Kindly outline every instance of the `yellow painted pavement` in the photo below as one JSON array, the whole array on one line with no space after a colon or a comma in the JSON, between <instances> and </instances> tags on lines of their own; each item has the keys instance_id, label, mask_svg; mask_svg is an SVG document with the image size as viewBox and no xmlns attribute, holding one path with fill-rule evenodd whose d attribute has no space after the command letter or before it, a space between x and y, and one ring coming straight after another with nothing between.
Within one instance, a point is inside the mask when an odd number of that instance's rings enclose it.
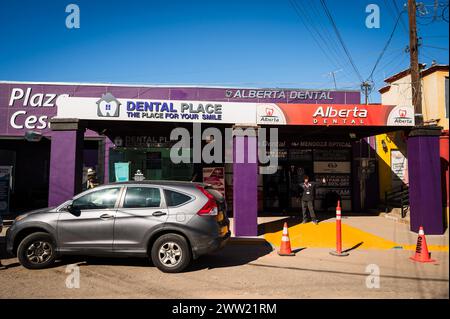
<instances>
[{"instance_id":1,"label":"yellow painted pavement","mask_svg":"<svg viewBox=\"0 0 450 319\"><path fill-rule=\"evenodd\" d=\"M333 222L323 222L316 225L312 223L302 224L298 224L289 228L289 234L291 242L291 247L296 248L334 248L336 245L336 224ZM344 224L342 224L342 249L344 250L352 248L356 246L360 249L391 249L395 247L401 247L406 250L415 250L415 245L398 243L361 230L361 229ZM263 237L274 246L280 246L282 233L282 228L278 231L274 232L267 232ZM429 251L448 251L448 246L428 245Z\"/></svg>"}]
</instances>

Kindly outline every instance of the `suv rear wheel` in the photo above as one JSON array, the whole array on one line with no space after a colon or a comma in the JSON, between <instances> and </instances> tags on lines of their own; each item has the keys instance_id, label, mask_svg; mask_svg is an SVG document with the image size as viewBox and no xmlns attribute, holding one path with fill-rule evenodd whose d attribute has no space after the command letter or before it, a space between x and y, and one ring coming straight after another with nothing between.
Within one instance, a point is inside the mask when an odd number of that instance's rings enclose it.
<instances>
[{"instance_id":1,"label":"suv rear wheel","mask_svg":"<svg viewBox=\"0 0 450 319\"><path fill-rule=\"evenodd\" d=\"M151 254L151 258L155 266L163 272L172 273L182 272L191 262L191 252L187 240L183 236L176 234L165 234L157 238L152 247Z\"/></svg>"},{"instance_id":2,"label":"suv rear wheel","mask_svg":"<svg viewBox=\"0 0 450 319\"><path fill-rule=\"evenodd\" d=\"M53 239L49 234L42 232L38 232L29 235L22 240L18 247L17 254L18 259L22 266L29 269L40 269L45 268L52 264L55 260L56 254L56 246Z\"/></svg>"}]
</instances>

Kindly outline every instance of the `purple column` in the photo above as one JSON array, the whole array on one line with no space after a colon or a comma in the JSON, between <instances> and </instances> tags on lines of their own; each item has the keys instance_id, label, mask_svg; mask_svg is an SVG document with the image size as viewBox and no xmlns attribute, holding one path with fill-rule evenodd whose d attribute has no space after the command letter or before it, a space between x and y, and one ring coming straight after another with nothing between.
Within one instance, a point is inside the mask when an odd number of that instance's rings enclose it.
<instances>
[{"instance_id":1,"label":"purple column","mask_svg":"<svg viewBox=\"0 0 450 319\"><path fill-rule=\"evenodd\" d=\"M440 167L439 138L441 131L441 127L416 127L410 133L407 142L408 163L409 185L410 209L410 229L415 232L418 232L420 226L423 226L426 234L443 234L444 230L444 222L442 205Z\"/></svg>"},{"instance_id":2,"label":"purple column","mask_svg":"<svg viewBox=\"0 0 450 319\"><path fill-rule=\"evenodd\" d=\"M251 134L245 135L244 131L235 130L235 135L233 141L233 202L234 232L236 237L243 236L258 236L257 210L258 208L257 191L258 167L257 154L257 138L256 134ZM256 129L252 132L256 133Z\"/></svg>"},{"instance_id":3,"label":"purple column","mask_svg":"<svg viewBox=\"0 0 450 319\"><path fill-rule=\"evenodd\" d=\"M109 137L105 137L104 144L104 183L108 183L110 182L109 177L109 172L110 154L110 150L113 146L114 148L114 143L111 141Z\"/></svg>"},{"instance_id":4,"label":"purple column","mask_svg":"<svg viewBox=\"0 0 450 319\"><path fill-rule=\"evenodd\" d=\"M58 205L71 198L81 191L82 170L83 160L83 141L84 131L78 128L78 123L58 120L50 123L52 128L50 164L49 199L49 206L53 206Z\"/></svg>"}]
</instances>

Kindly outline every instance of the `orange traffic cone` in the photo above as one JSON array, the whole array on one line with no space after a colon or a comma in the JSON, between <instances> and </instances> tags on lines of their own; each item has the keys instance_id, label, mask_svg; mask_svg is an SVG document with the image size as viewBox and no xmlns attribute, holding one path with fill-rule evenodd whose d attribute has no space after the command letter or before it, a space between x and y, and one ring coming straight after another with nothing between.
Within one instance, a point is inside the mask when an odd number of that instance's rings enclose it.
<instances>
[{"instance_id":1,"label":"orange traffic cone","mask_svg":"<svg viewBox=\"0 0 450 319\"><path fill-rule=\"evenodd\" d=\"M278 252L278 255L283 256L293 256L295 255L292 251L291 249L290 240L288 232L288 227L286 222L285 222L283 227L283 231L280 249Z\"/></svg>"},{"instance_id":2,"label":"orange traffic cone","mask_svg":"<svg viewBox=\"0 0 450 319\"><path fill-rule=\"evenodd\" d=\"M420 226L419 231L417 243L416 247L416 251L414 257L410 257L410 259L415 261L424 263L429 262L434 262L436 261L430 258L431 254L428 251L425 234L424 233L423 226Z\"/></svg>"}]
</instances>

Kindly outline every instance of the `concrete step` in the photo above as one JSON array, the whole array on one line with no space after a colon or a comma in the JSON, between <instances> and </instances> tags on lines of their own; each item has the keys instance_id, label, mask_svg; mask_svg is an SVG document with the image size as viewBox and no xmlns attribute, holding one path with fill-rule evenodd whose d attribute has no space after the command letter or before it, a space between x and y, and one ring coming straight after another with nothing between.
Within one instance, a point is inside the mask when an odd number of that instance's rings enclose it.
<instances>
[{"instance_id":1,"label":"concrete step","mask_svg":"<svg viewBox=\"0 0 450 319\"><path fill-rule=\"evenodd\" d=\"M400 208L394 208L389 212L380 214L380 216L384 216L384 217L395 221L400 223L409 224L410 222L409 210L407 213L405 217L402 217Z\"/></svg>"}]
</instances>

